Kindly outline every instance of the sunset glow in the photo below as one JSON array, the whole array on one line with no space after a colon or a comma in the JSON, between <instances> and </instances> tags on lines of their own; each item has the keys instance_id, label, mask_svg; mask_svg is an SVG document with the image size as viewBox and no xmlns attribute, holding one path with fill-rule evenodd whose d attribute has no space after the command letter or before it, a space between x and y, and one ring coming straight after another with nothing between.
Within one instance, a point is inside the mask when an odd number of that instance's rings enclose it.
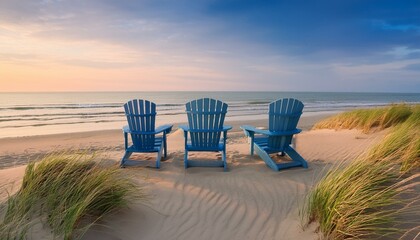
<instances>
[{"instance_id":1,"label":"sunset glow","mask_svg":"<svg viewBox=\"0 0 420 240\"><path fill-rule=\"evenodd\" d=\"M335 4L333 12L329 1L303 5L272 2L246 1L242 3L231 1L181 1L176 4L166 0L164 4L157 4L153 1L125 1L121 3L109 1L20 1L7 0L0 3L0 91L89 91L236 90L319 91L377 91L420 92L420 20L409 17L420 13L420 5L415 3L401 4L401 11L392 11L392 4L378 6L365 3L355 4L349 11L348 4ZM372 10L368 15L363 9ZM292 13L299 13L300 19Z\"/></svg>"}]
</instances>

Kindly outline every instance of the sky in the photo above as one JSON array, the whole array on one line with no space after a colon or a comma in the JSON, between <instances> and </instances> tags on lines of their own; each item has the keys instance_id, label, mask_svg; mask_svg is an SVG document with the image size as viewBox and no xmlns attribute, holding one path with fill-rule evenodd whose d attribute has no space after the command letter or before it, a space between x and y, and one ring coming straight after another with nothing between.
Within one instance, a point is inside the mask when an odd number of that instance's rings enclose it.
<instances>
[{"instance_id":1,"label":"sky","mask_svg":"<svg viewBox=\"0 0 420 240\"><path fill-rule=\"evenodd\" d=\"M304 1L240 0L28 0L0 0L0 92L39 91L204 91L228 90L249 91L333 91L356 92L411 92L420 93L420 1L330 0Z\"/></svg>"}]
</instances>

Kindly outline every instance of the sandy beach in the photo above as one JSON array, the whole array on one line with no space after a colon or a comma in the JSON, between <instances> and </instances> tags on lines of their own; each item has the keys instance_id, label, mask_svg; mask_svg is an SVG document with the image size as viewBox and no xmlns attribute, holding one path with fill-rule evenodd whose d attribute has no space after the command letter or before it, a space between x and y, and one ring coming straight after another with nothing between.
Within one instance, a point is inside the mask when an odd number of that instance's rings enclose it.
<instances>
[{"instance_id":1,"label":"sandy beach","mask_svg":"<svg viewBox=\"0 0 420 240\"><path fill-rule=\"evenodd\" d=\"M146 192L150 198L148 202L135 204L102 220L99 224L88 231L83 239L237 239L317 239L316 226L302 228L299 210L307 191L323 173L325 168L338 161L353 159L384 136L385 132L366 135L356 130L317 130L309 131L312 124L325 116L303 117L299 124L305 131L296 137L296 149L309 163L309 169L298 168L277 172L271 170L257 155L250 157L248 141L238 127L244 123L238 122L230 123L235 128L228 136L227 155L229 171L225 172L219 168L190 168L185 170L183 166L183 133L179 130L173 131L168 138L169 155L158 170L154 168L154 155L137 154L132 156L134 165L124 169ZM120 130L103 131L4 139L0 140L0 157L3 168L0 172L1 192L0 197L3 201L8 194L17 190L23 176L26 162L37 158L49 152L69 149L89 149L100 152L106 160L113 164L117 164L123 153L123 138ZM192 158L219 158L217 153L192 153ZM41 239L46 233L40 228L30 233L31 239ZM255 126L265 126L264 121L254 121Z\"/></svg>"},{"instance_id":2,"label":"sandy beach","mask_svg":"<svg viewBox=\"0 0 420 240\"><path fill-rule=\"evenodd\" d=\"M402 239L420 239L420 1L305 1L150 1L100 1L2 0L0 4L0 240L30 239L101 240L231 240ZM255 154L251 156L250 142Z\"/></svg>"}]
</instances>

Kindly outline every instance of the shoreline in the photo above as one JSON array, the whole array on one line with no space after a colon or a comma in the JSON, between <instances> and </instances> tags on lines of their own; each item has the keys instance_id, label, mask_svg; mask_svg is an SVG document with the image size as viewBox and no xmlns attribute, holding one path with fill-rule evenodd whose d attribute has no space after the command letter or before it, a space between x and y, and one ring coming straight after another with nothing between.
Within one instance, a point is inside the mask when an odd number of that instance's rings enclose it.
<instances>
[{"instance_id":1,"label":"shoreline","mask_svg":"<svg viewBox=\"0 0 420 240\"><path fill-rule=\"evenodd\" d=\"M32 136L5 138L0 139L0 169L10 168L23 165L42 157L51 152L57 152L69 150L86 150L90 151L123 153L124 149L124 141L121 129L114 129L112 130L100 130L85 132L64 133ZM249 121L245 120L241 121L234 121L226 122L226 125L232 125L233 129L228 134L228 138L236 138L244 136L240 127L242 125L252 125L258 127L267 127L267 119L258 119ZM298 127L305 131L309 130L315 123L321 119L333 115L331 114L323 114L325 115L307 116L302 116L299 122ZM179 124L174 124L173 131L169 136L176 132Z\"/></svg>"},{"instance_id":2,"label":"shoreline","mask_svg":"<svg viewBox=\"0 0 420 240\"><path fill-rule=\"evenodd\" d=\"M106 129L85 131L68 132L58 133L52 133L35 135L21 136L4 137L0 138L0 143L4 140L20 139L29 138L35 138L49 136L56 136L73 134L94 133L120 131L123 125L126 125L126 123L121 125L121 128ZM300 128L305 131L310 129L316 122L324 118L335 115L340 112L330 111L332 112L322 112L315 114L302 115L300 119L298 124L298 128ZM229 125L233 126L233 131L242 131L241 129L237 129L242 125L255 125L262 126L267 125L268 120L266 116L262 118L253 119L249 120L226 120L224 125ZM184 125L188 122L177 122L172 123L175 129L180 125ZM157 127L162 124L156 124ZM169 122L164 124L170 124Z\"/></svg>"}]
</instances>

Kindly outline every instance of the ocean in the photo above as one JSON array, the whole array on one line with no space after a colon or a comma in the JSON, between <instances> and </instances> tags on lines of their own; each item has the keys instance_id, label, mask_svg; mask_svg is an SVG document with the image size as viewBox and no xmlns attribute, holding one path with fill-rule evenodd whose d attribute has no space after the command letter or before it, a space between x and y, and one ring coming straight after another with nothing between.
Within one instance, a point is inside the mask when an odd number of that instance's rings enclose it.
<instances>
[{"instance_id":1,"label":"ocean","mask_svg":"<svg viewBox=\"0 0 420 240\"><path fill-rule=\"evenodd\" d=\"M357 108L366 108L387 105L393 103L420 103L420 93L350 93L318 92L64 92L62 93L0 93L0 138L29 136L62 133L115 129L120 129L125 123L123 104L129 100L137 98L150 100L157 104L157 124L186 122L185 103L191 100L204 97L209 97L225 101L229 106L226 121L263 119L267 117L268 103L276 99L292 97L301 100L304 104L304 115L314 115L329 112L337 112Z\"/></svg>"}]
</instances>

